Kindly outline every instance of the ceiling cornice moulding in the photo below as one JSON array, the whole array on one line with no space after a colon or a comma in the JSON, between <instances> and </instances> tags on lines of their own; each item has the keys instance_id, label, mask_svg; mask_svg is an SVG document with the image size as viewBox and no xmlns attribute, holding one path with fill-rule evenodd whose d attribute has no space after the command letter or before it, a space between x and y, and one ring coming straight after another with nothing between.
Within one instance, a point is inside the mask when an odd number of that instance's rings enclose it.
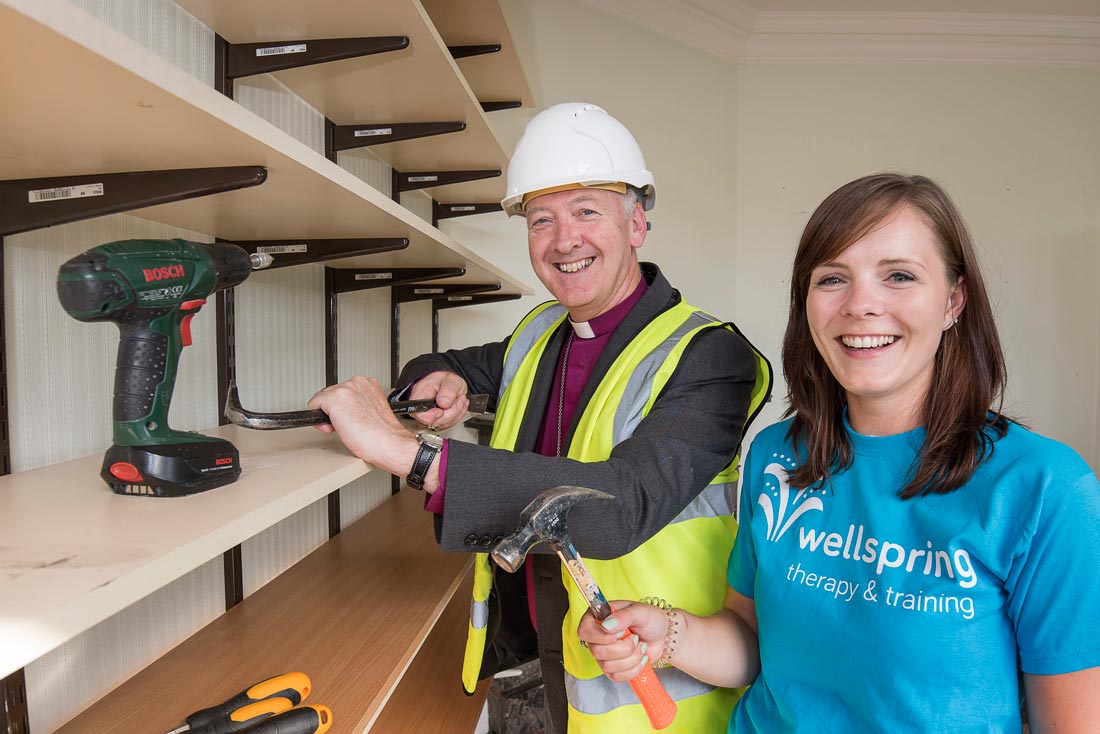
<instances>
[{"instance_id":1,"label":"ceiling cornice moulding","mask_svg":"<svg viewBox=\"0 0 1100 734\"><path fill-rule=\"evenodd\" d=\"M583 0L588 3L687 44L738 63L889 63L1054 66L1100 68L1100 17L958 13L756 11L742 2L718 0Z\"/></svg>"}]
</instances>

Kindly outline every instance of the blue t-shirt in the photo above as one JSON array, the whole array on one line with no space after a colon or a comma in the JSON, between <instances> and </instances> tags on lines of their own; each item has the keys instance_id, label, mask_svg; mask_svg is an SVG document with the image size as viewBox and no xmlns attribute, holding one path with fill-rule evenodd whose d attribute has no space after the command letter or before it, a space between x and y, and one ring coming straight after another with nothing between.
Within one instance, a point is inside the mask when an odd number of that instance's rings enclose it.
<instances>
[{"instance_id":1,"label":"blue t-shirt","mask_svg":"<svg viewBox=\"0 0 1100 734\"><path fill-rule=\"evenodd\" d=\"M965 486L950 494L902 500L898 497L924 435L923 429L886 437L867 437L849 430L855 462L823 489L802 492L787 485L787 472L797 465L785 435L790 421L769 426L754 440L744 467L739 531L727 571L731 588L754 600L759 626L761 673L730 716L729 733L926 732L1020 732L1018 669L1035 674L1062 673L1100 665L1100 486L1093 471L1071 448L1013 425Z\"/></svg>"}]
</instances>

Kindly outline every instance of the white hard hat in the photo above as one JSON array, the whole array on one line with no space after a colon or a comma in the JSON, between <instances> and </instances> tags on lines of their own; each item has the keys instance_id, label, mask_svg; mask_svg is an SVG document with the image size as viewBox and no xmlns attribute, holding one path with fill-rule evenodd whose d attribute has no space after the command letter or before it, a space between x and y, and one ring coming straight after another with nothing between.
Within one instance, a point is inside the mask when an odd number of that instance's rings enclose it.
<instances>
[{"instance_id":1,"label":"white hard hat","mask_svg":"<svg viewBox=\"0 0 1100 734\"><path fill-rule=\"evenodd\" d=\"M628 129L598 106L584 103L562 103L549 108L535 116L528 124L514 151L508 167L506 195L500 204L509 215L522 215L525 200L536 194L577 186L596 186L619 183L626 184L640 191L640 200L645 210L651 209L655 201L654 175L647 169L641 150Z\"/></svg>"}]
</instances>

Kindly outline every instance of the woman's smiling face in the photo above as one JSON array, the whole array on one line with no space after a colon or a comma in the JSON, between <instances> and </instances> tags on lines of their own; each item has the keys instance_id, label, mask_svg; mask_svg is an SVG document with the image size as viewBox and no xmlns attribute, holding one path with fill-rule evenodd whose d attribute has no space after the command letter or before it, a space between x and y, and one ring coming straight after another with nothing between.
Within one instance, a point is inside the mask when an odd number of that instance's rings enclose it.
<instances>
[{"instance_id":1,"label":"woman's smiling face","mask_svg":"<svg viewBox=\"0 0 1100 734\"><path fill-rule=\"evenodd\" d=\"M937 239L920 214L906 205L890 213L881 224L829 261L820 264L812 271L806 304L807 319L816 348L847 395L850 424L859 432L877 433L906 431L922 423L921 407L931 386L935 355L945 331L961 311L966 300L961 278L950 282Z\"/></svg>"}]
</instances>

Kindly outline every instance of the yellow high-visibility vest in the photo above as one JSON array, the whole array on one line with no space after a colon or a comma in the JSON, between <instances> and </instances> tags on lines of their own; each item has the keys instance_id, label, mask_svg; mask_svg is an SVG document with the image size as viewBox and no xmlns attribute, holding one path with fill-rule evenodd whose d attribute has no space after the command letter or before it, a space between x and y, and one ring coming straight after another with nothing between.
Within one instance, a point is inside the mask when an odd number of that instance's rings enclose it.
<instances>
[{"instance_id":1,"label":"yellow high-visibility vest","mask_svg":"<svg viewBox=\"0 0 1100 734\"><path fill-rule=\"evenodd\" d=\"M704 616L721 610L726 593L726 566L736 530L734 515L738 456L675 518L652 538L624 556L606 561L586 559L586 563L608 599L639 599L646 596L660 596L676 607ZM701 329L729 327L705 313L681 302L656 317L618 355L580 416L566 455L575 460L590 462L607 460L614 446L631 436L674 372L686 348ZM569 594L569 607L563 622L562 633L570 734L605 734L650 731L648 719L628 683L616 683L605 677L588 651L580 645L575 630L588 606L563 567L563 583ZM553 334L568 315L564 306L550 301L534 309L517 327L507 349L491 446L514 450L539 363ZM689 734L724 731L740 691L707 685L672 667L656 671L678 708L677 718L664 732ZM473 692L485 649L492 570L487 554L476 555L472 611L462 677L465 690ZM769 393L772 375L767 360L754 349L758 371L747 415L754 416Z\"/></svg>"}]
</instances>

